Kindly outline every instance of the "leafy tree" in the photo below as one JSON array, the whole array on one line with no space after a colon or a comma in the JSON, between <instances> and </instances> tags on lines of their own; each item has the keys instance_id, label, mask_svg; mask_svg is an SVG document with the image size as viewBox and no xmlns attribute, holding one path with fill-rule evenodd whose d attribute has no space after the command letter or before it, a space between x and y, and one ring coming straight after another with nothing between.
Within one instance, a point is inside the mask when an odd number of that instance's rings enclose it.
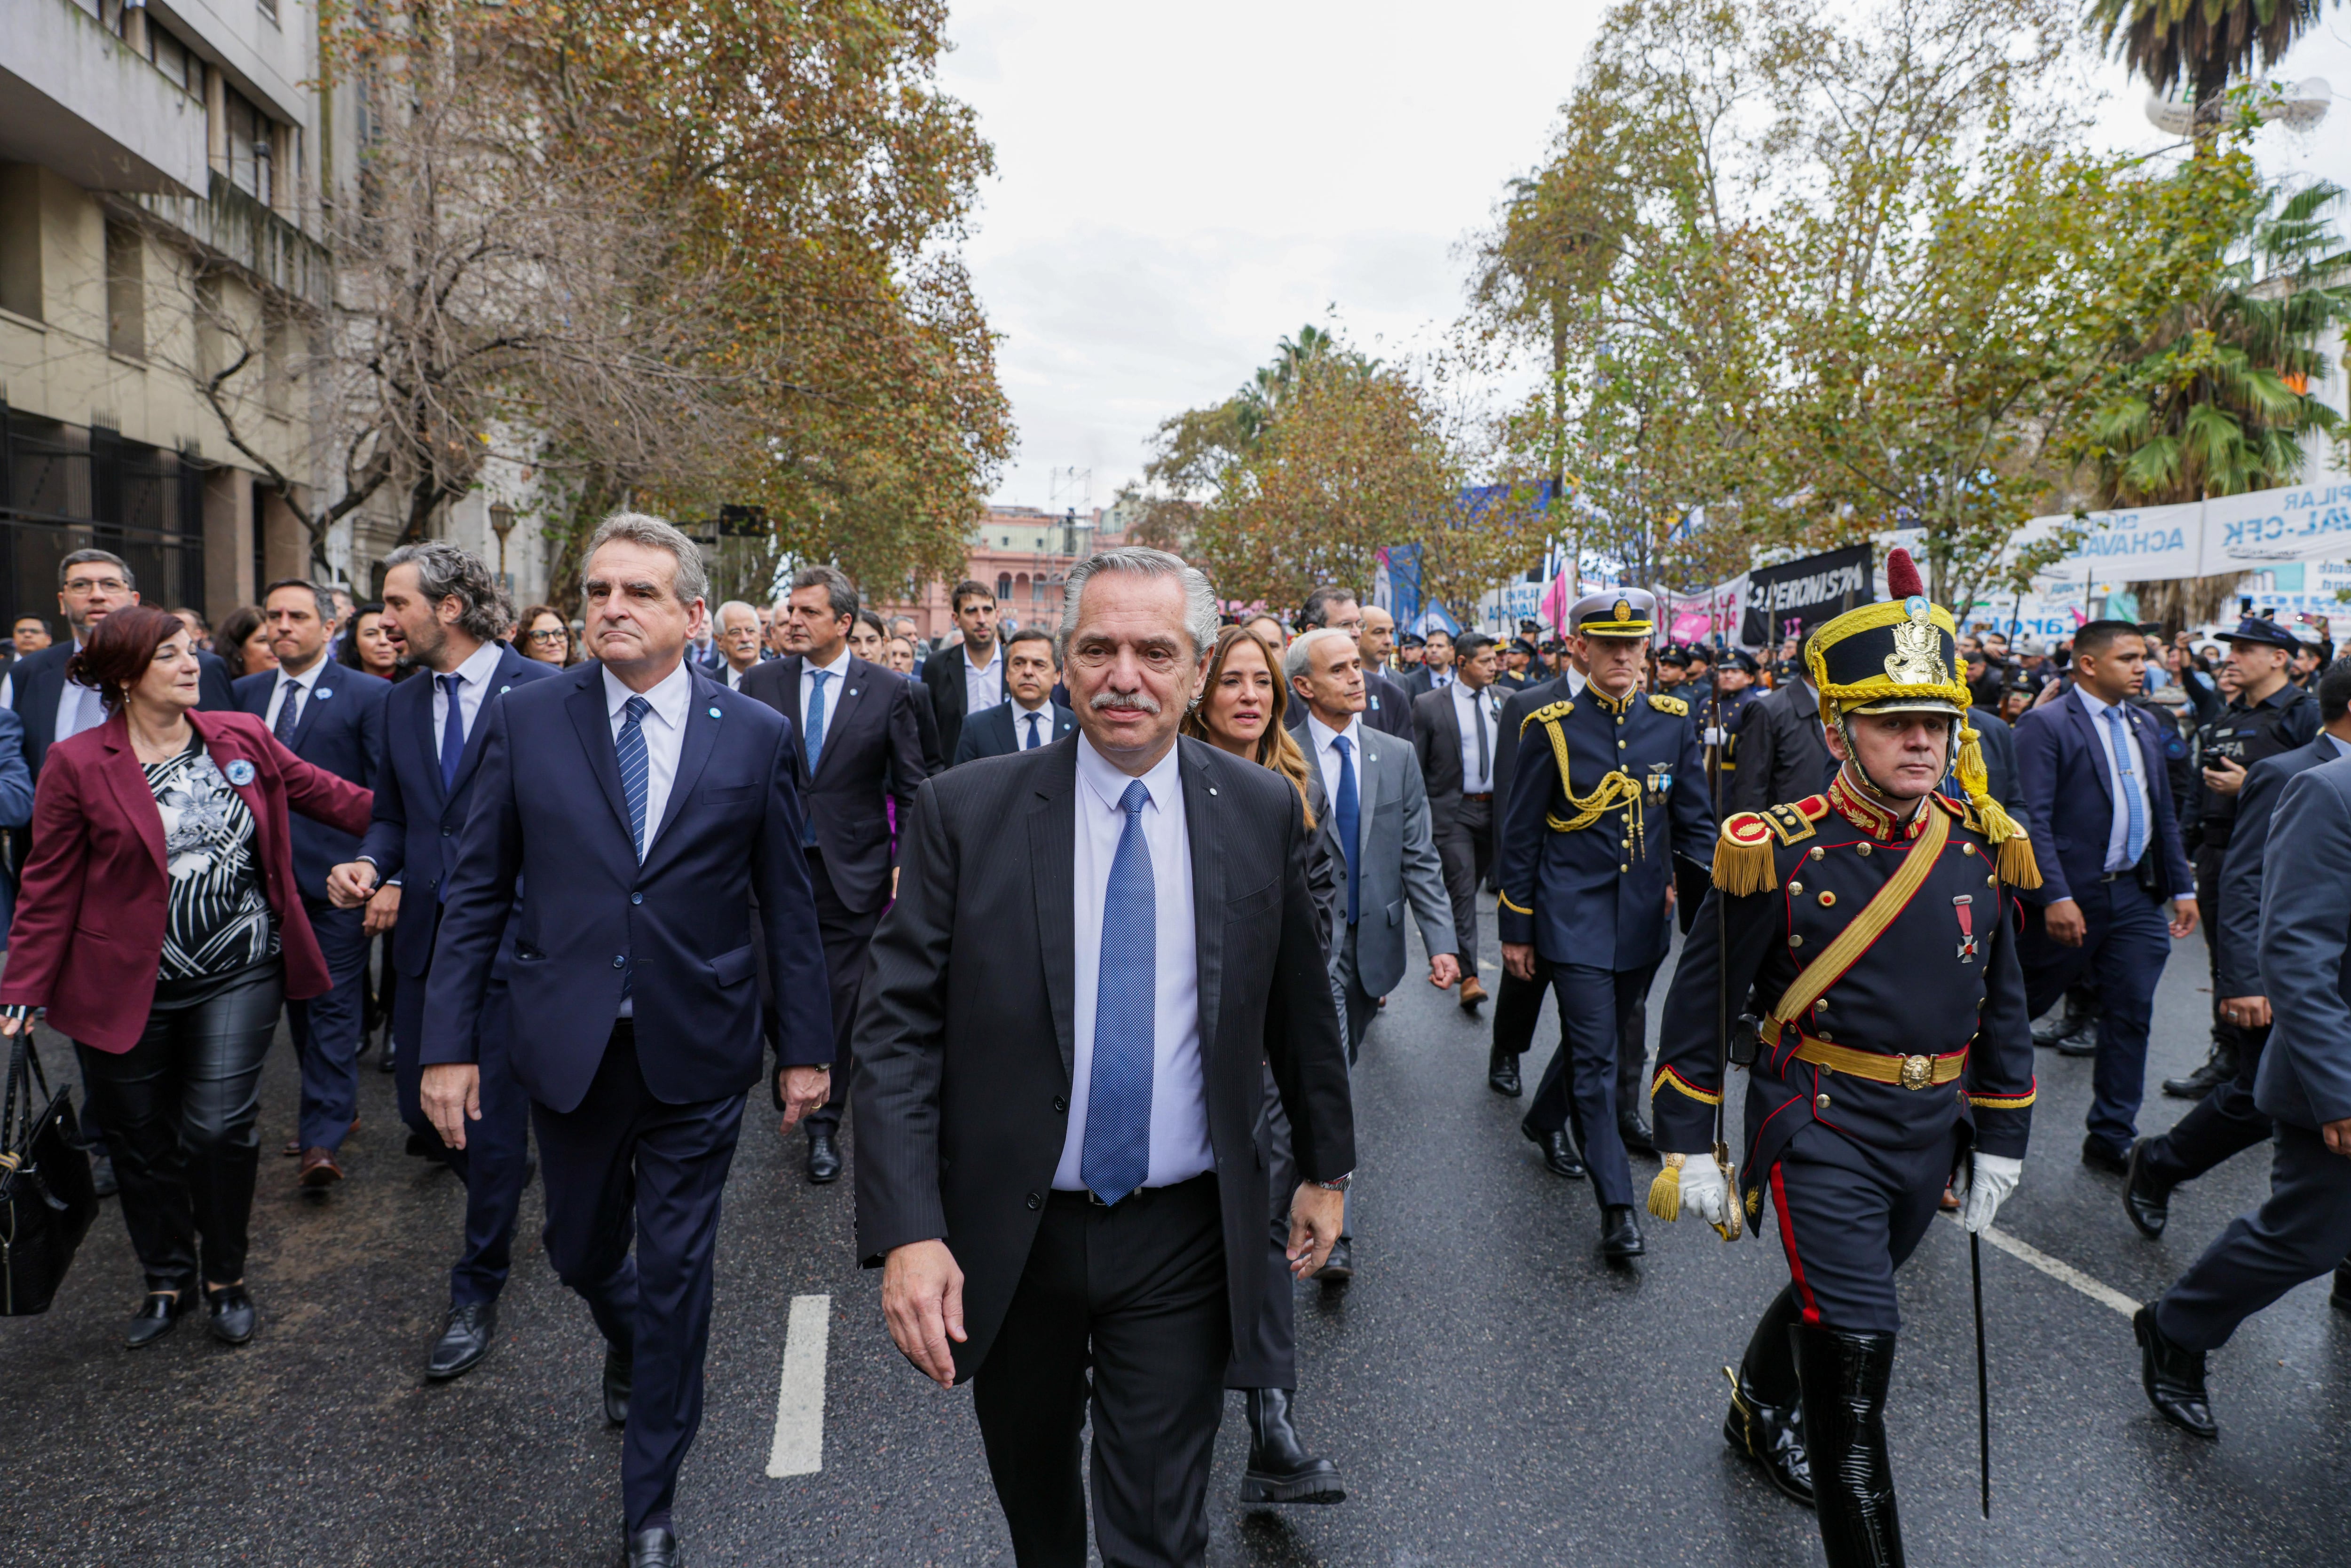
<instances>
[{"instance_id":1,"label":"leafy tree","mask_svg":"<svg viewBox=\"0 0 2351 1568\"><path fill-rule=\"evenodd\" d=\"M2110 48L2158 93L2186 82L2197 110L2199 148L2218 133L2225 119L2223 106L2230 78L2250 72L2257 57L2263 67L2274 66L2319 17L2320 0L2092 0L2088 18L2099 30L2101 47Z\"/></svg>"}]
</instances>

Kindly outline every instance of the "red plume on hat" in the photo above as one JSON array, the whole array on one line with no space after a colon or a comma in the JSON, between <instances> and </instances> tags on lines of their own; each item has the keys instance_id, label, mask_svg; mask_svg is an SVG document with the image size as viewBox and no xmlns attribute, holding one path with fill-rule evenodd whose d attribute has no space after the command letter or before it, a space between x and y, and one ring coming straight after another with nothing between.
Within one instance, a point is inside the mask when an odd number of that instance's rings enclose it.
<instances>
[{"instance_id":1,"label":"red plume on hat","mask_svg":"<svg viewBox=\"0 0 2351 1568\"><path fill-rule=\"evenodd\" d=\"M1921 577L1908 551L1901 547L1889 551L1886 559L1886 575L1889 597L1896 601L1903 601L1914 596L1924 596L1925 589Z\"/></svg>"}]
</instances>

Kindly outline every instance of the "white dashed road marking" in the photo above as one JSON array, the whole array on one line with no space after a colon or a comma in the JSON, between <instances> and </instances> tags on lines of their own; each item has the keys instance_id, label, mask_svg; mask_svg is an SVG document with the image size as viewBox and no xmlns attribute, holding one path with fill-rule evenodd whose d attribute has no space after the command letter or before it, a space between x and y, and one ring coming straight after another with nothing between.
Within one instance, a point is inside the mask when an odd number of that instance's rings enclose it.
<instances>
[{"instance_id":1,"label":"white dashed road marking","mask_svg":"<svg viewBox=\"0 0 2351 1568\"><path fill-rule=\"evenodd\" d=\"M1993 1227L1987 1228L1982 1233L1985 1241L2127 1318L2134 1317L2142 1304L2083 1271Z\"/></svg>"},{"instance_id":2,"label":"white dashed road marking","mask_svg":"<svg viewBox=\"0 0 2351 1568\"><path fill-rule=\"evenodd\" d=\"M818 1473L822 1468L823 1419L831 1296L803 1295L791 1299L773 1441L766 1473L770 1479Z\"/></svg>"}]
</instances>

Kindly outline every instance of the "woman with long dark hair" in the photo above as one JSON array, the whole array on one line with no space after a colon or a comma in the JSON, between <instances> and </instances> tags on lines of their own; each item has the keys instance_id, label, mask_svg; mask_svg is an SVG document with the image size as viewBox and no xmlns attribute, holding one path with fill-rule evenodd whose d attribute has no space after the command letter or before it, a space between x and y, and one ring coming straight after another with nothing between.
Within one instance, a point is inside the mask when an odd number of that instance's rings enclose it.
<instances>
[{"instance_id":1,"label":"woman with long dark hair","mask_svg":"<svg viewBox=\"0 0 2351 1568\"><path fill-rule=\"evenodd\" d=\"M256 1313L243 1280L258 1148L255 1129L260 1073L283 1000L323 996L332 985L293 875L288 808L353 834L369 827L372 793L297 758L251 714L198 711L201 667L184 624L163 609L134 604L107 615L68 666L68 677L97 688L109 716L103 724L49 747L36 792L32 852L24 869L6 972L0 979L0 1037L16 1034L38 1008L72 1040L120 1181L123 1218L146 1277L147 1299L125 1334L132 1348L153 1342L190 1311L201 1279L214 1338L237 1345L251 1339Z\"/></svg>"},{"instance_id":2,"label":"woman with long dark hair","mask_svg":"<svg viewBox=\"0 0 2351 1568\"><path fill-rule=\"evenodd\" d=\"M243 606L232 612L221 624L214 637L215 652L226 665L232 680L278 666L277 657L269 646L266 623L261 611L256 606Z\"/></svg>"}]
</instances>

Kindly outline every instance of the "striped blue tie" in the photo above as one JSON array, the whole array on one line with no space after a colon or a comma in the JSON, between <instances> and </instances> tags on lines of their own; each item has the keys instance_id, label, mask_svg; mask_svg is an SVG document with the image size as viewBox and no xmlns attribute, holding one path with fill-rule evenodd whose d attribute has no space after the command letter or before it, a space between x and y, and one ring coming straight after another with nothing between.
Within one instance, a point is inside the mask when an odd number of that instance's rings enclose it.
<instances>
[{"instance_id":1,"label":"striped blue tie","mask_svg":"<svg viewBox=\"0 0 2351 1568\"><path fill-rule=\"evenodd\" d=\"M643 695L632 695L623 706L625 718L615 741L618 766L627 804L637 858L643 861L646 841L646 822L649 756L640 722L650 710L650 704Z\"/></svg>"},{"instance_id":2,"label":"striped blue tie","mask_svg":"<svg viewBox=\"0 0 2351 1568\"><path fill-rule=\"evenodd\" d=\"M2126 841L2126 865L2121 870L2136 867L2144 852L2147 841L2147 825L2133 764L2137 753L2133 736L2120 706L2108 706L2105 716L2112 723L2114 755L2120 776L2120 789L2127 810Z\"/></svg>"},{"instance_id":3,"label":"striped blue tie","mask_svg":"<svg viewBox=\"0 0 2351 1568\"><path fill-rule=\"evenodd\" d=\"M1151 798L1142 780L1131 780L1118 804L1127 815L1108 878L1102 914L1090 1086L1080 1174L1087 1187L1105 1204L1115 1204L1143 1184L1149 1169L1155 1009L1155 890L1152 862L1140 813Z\"/></svg>"}]
</instances>

